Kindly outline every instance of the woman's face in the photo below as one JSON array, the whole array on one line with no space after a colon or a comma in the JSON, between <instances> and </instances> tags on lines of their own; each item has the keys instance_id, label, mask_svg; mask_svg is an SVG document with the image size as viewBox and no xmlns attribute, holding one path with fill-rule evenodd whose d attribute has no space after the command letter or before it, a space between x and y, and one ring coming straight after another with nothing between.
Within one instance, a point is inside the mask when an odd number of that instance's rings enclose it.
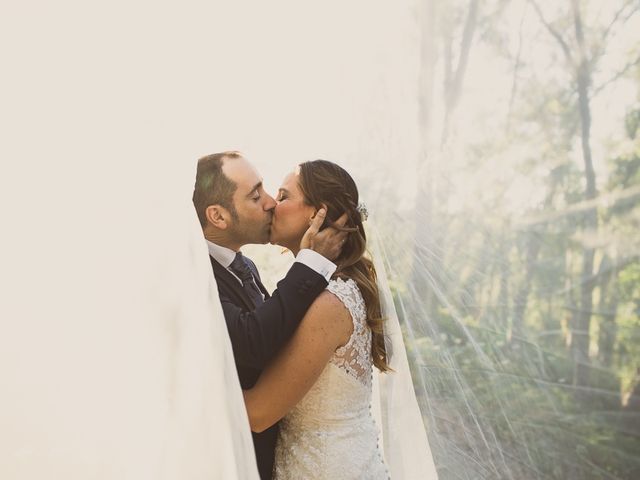
<instances>
[{"instance_id":1,"label":"woman's face","mask_svg":"<svg viewBox=\"0 0 640 480\"><path fill-rule=\"evenodd\" d=\"M308 228L312 217L316 214L316 209L312 206L305 204L303 194L299 186L299 168L286 176L278 192L271 228L270 242L287 248L297 253L302 237Z\"/></svg>"}]
</instances>

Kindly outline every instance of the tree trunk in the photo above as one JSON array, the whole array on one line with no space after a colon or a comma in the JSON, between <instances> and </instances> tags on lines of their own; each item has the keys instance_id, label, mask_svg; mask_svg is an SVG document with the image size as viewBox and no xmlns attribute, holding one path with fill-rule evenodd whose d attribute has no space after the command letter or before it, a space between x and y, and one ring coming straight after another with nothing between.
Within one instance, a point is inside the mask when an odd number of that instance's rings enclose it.
<instances>
[{"instance_id":1,"label":"tree trunk","mask_svg":"<svg viewBox=\"0 0 640 480\"><path fill-rule=\"evenodd\" d=\"M568 335L566 339L566 345L571 352L573 348L573 332L577 308L574 295L573 276L573 256L571 250L567 247L565 255L565 307L566 315L564 320L566 325L568 326Z\"/></svg>"},{"instance_id":2,"label":"tree trunk","mask_svg":"<svg viewBox=\"0 0 640 480\"><path fill-rule=\"evenodd\" d=\"M455 121L453 120L464 82L468 60L476 28L478 15L479 0L471 0L463 32L456 70L445 75L445 114L441 139L441 148L447 144L451 133L451 127ZM452 63L452 52L448 51L447 57L450 64ZM445 47L450 49L451 43L449 39ZM447 71L451 69L449 64Z\"/></svg>"},{"instance_id":3,"label":"tree trunk","mask_svg":"<svg viewBox=\"0 0 640 480\"><path fill-rule=\"evenodd\" d=\"M438 267L433 261L437 244L437 216L435 211L435 168L429 146L432 133L433 94L435 81L436 47L436 19L437 15L436 2L422 2L419 17L421 33L419 87L419 126L421 138L421 147L418 160L417 190L415 211L414 260L411 275L411 283L418 292L424 292L427 311L432 318L437 309L437 297L435 293L434 285L427 281L428 276L432 278L431 283L437 278Z\"/></svg>"},{"instance_id":4,"label":"tree trunk","mask_svg":"<svg viewBox=\"0 0 640 480\"><path fill-rule=\"evenodd\" d=\"M514 306L511 329L510 340L513 336L520 337L524 336L524 319L531 287L535 266L540 251L541 243L539 236L532 232L528 234L527 240L524 278L522 279L522 283L514 298Z\"/></svg>"},{"instance_id":5,"label":"tree trunk","mask_svg":"<svg viewBox=\"0 0 640 480\"><path fill-rule=\"evenodd\" d=\"M617 326L615 321L617 313L618 299L616 280L618 270L612 264L608 256L605 255L599 269L600 288L600 297L598 309L601 316L599 327L598 346L598 357L601 365L606 368L611 368L613 361L613 351L615 344Z\"/></svg>"},{"instance_id":6,"label":"tree trunk","mask_svg":"<svg viewBox=\"0 0 640 480\"><path fill-rule=\"evenodd\" d=\"M508 322L510 309L509 306L509 280L511 271L509 258L510 246L505 235L500 243L500 251L504 253L504 257L500 257L500 286L498 296L498 308L499 330L505 332L505 338L508 337Z\"/></svg>"},{"instance_id":7,"label":"tree trunk","mask_svg":"<svg viewBox=\"0 0 640 480\"><path fill-rule=\"evenodd\" d=\"M414 288L420 292L428 292L426 302L429 314L436 315L438 300L435 289L447 290L445 278L442 274L444 262L442 247L445 241L447 223L443 222L441 212L437 212L437 205L446 205L447 190L438 190L438 180L441 176L437 162L446 155L445 139L449 138L449 131L462 88L477 21L479 0L471 0L466 19L457 62L454 70L453 51L453 31L437 32L443 26L435 22L441 18L438 2L423 2L421 9L421 53L419 115L420 127L422 135L422 149L418 172L418 194L416 198L416 230L414 240L415 255L411 277ZM441 137L440 149L434 152L429 149L433 132L431 113L435 75L435 67L437 40L439 36L444 43L445 76L444 80L445 98L445 111Z\"/></svg>"},{"instance_id":8,"label":"tree trunk","mask_svg":"<svg viewBox=\"0 0 640 480\"><path fill-rule=\"evenodd\" d=\"M580 296L580 308L575 317L572 335L572 354L574 362L574 385L588 386L589 376L589 361L590 325L592 316L594 283L593 278L593 272L595 249L586 244L583 248ZM586 184L585 197L587 201L594 199L597 195L595 173L593 166L590 144L590 138L591 116L589 91L591 83L591 68L587 53L582 27L582 21L579 4L579 0L572 0L576 38L579 51L579 59L577 65L577 76L578 102L581 130L581 142ZM584 231L588 234L594 234L598 228L597 210L593 208L585 213L584 224Z\"/></svg>"}]
</instances>

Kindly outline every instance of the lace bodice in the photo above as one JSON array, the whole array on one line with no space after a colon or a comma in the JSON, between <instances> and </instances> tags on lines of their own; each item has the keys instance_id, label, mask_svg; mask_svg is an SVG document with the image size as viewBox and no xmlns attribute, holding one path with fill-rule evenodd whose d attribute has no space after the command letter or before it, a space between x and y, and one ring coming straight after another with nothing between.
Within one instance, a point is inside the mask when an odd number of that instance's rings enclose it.
<instances>
[{"instance_id":1,"label":"lace bodice","mask_svg":"<svg viewBox=\"0 0 640 480\"><path fill-rule=\"evenodd\" d=\"M280 423L280 430L276 451L274 479L367 479L376 480L389 478L378 443L378 429L371 414L372 375L371 332L366 322L366 306L359 289L354 281L337 279L330 282L327 289L343 303L350 313L353 323L353 332L345 345L337 349L318 379L308 393Z\"/></svg>"},{"instance_id":2,"label":"lace bodice","mask_svg":"<svg viewBox=\"0 0 640 480\"><path fill-rule=\"evenodd\" d=\"M350 313L353 323L353 333L345 345L337 349L330 362L358 380L369 388L371 384L372 363L371 348L371 331L366 322L366 307L360 291L353 280L344 281L340 278L328 284L327 289L341 300Z\"/></svg>"}]
</instances>

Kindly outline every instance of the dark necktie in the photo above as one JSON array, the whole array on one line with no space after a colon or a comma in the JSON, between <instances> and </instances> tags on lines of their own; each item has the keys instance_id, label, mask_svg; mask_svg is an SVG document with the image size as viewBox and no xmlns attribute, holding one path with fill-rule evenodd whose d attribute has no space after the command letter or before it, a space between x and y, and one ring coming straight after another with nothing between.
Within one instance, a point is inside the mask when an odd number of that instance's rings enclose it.
<instances>
[{"instance_id":1,"label":"dark necktie","mask_svg":"<svg viewBox=\"0 0 640 480\"><path fill-rule=\"evenodd\" d=\"M264 302L262 295L255 282L253 274L247 262L241 252L238 252L233 261L229 267L231 271L239 277L242 282L244 291L252 301L256 307L260 305Z\"/></svg>"}]
</instances>

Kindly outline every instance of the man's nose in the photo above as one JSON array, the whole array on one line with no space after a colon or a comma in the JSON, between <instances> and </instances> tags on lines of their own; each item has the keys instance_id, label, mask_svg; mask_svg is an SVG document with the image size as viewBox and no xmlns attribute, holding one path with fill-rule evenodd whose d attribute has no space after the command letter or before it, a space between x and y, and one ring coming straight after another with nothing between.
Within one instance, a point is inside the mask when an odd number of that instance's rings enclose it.
<instances>
[{"instance_id":1,"label":"man's nose","mask_svg":"<svg viewBox=\"0 0 640 480\"><path fill-rule=\"evenodd\" d=\"M276 205L276 202L274 198L267 194L266 195L265 203L264 205L264 209L265 211L269 211L274 209Z\"/></svg>"}]
</instances>

